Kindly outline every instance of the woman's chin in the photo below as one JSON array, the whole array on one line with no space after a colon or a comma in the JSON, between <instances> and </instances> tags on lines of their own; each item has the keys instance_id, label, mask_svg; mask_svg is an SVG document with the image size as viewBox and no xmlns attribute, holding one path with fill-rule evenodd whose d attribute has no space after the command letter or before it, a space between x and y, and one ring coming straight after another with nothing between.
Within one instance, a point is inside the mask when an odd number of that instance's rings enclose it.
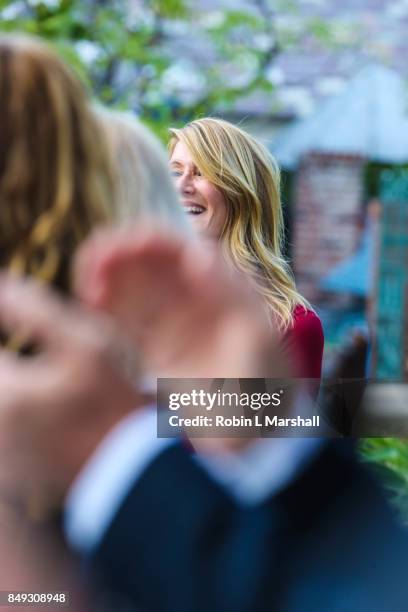
<instances>
[{"instance_id":1,"label":"woman's chin","mask_svg":"<svg viewBox=\"0 0 408 612\"><path fill-rule=\"evenodd\" d=\"M192 225L194 230L199 236L201 238L205 240L217 241L220 237L221 231L216 231L216 228L212 226L211 221L207 215L201 214L203 215L189 215L189 220Z\"/></svg>"},{"instance_id":2,"label":"woman's chin","mask_svg":"<svg viewBox=\"0 0 408 612\"><path fill-rule=\"evenodd\" d=\"M195 229L200 233L205 233L208 228L209 223L208 222L203 214L199 215L189 215L189 219Z\"/></svg>"}]
</instances>

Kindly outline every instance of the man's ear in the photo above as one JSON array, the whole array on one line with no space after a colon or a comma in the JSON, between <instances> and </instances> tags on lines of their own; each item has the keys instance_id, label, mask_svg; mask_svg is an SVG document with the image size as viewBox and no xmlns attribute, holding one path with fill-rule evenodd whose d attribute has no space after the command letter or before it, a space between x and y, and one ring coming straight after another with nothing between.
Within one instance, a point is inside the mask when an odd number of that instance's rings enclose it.
<instances>
[{"instance_id":1,"label":"man's ear","mask_svg":"<svg viewBox=\"0 0 408 612\"><path fill-rule=\"evenodd\" d=\"M99 238L90 237L78 250L73 261L72 272L72 289L74 294L85 304L93 308L104 309L109 301L108 297L114 289L114 279L118 264L114 249L105 249L103 243Z\"/></svg>"},{"instance_id":2,"label":"man's ear","mask_svg":"<svg viewBox=\"0 0 408 612\"><path fill-rule=\"evenodd\" d=\"M96 232L82 244L75 255L72 267L72 286L73 292L85 305L103 310L108 306L109 296L113 294L115 288L123 273L123 268L129 264L126 254L121 247L119 232L115 230L104 230Z\"/></svg>"},{"instance_id":3,"label":"man's ear","mask_svg":"<svg viewBox=\"0 0 408 612\"><path fill-rule=\"evenodd\" d=\"M90 289L93 285L92 278L94 271L94 267L92 264L92 257L95 243L94 234L90 234L92 235L78 247L75 253L71 266L71 289L73 294L86 304L88 304L90 300Z\"/></svg>"}]
</instances>

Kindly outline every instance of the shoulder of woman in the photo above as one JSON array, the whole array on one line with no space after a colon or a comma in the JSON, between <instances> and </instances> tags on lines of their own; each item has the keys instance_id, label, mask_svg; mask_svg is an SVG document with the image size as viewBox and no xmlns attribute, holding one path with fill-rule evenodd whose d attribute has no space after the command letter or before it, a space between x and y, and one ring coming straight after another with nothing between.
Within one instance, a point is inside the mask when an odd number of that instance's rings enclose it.
<instances>
[{"instance_id":1,"label":"shoulder of woman","mask_svg":"<svg viewBox=\"0 0 408 612\"><path fill-rule=\"evenodd\" d=\"M310 341L317 347L321 345L322 347L324 340L324 335L321 321L318 315L312 310L299 305L295 307L293 314L293 320L292 325L288 330L288 335L301 341Z\"/></svg>"},{"instance_id":2,"label":"shoulder of woman","mask_svg":"<svg viewBox=\"0 0 408 612\"><path fill-rule=\"evenodd\" d=\"M298 304L293 311L293 318L291 327L287 330L284 342L287 349L291 351L296 365L297 375L304 378L319 379L321 377L324 342L323 330L320 318L315 312ZM312 389L311 392L314 397L317 393L316 389Z\"/></svg>"},{"instance_id":3,"label":"shoulder of woman","mask_svg":"<svg viewBox=\"0 0 408 612\"><path fill-rule=\"evenodd\" d=\"M318 327L322 327L321 321L319 317L316 312L301 305L296 305L293 311L293 320L292 327L299 325L310 325Z\"/></svg>"},{"instance_id":4,"label":"shoulder of woman","mask_svg":"<svg viewBox=\"0 0 408 612\"><path fill-rule=\"evenodd\" d=\"M315 312L300 305L294 308L292 325L287 331L284 338L284 347L291 351L294 358L297 363L298 375L307 378L320 378L321 375L324 340L323 330L320 318Z\"/></svg>"}]
</instances>

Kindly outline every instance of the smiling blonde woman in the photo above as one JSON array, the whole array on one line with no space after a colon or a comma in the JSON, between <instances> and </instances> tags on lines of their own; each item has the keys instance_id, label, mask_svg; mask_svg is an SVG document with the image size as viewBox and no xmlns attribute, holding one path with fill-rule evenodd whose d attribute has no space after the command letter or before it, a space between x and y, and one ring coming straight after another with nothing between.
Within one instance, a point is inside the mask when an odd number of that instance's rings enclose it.
<instances>
[{"instance_id":1,"label":"smiling blonde woman","mask_svg":"<svg viewBox=\"0 0 408 612\"><path fill-rule=\"evenodd\" d=\"M185 210L190 217L195 228L202 237L219 242L226 258L233 266L250 279L261 296L275 326L281 331L284 340L297 354L300 374L312 378L320 378L323 344L323 334L320 320L297 289L289 266L282 254L284 228L280 189L280 172L276 162L264 146L243 130L226 121L213 118L204 118L191 122L181 129L170 129L171 139L169 143L170 167Z\"/></svg>"}]
</instances>

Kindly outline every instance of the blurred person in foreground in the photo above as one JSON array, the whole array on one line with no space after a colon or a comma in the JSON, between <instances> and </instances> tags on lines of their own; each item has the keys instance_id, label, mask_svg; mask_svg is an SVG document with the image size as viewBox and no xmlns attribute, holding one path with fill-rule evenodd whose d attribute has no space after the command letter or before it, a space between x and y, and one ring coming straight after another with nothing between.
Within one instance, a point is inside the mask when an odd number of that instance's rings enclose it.
<instances>
[{"instance_id":1,"label":"blurred person in foreground","mask_svg":"<svg viewBox=\"0 0 408 612\"><path fill-rule=\"evenodd\" d=\"M70 270L71 260L76 248L95 226L105 223L112 217L113 183L108 150L102 133L93 115L84 88L70 70L47 45L36 39L25 36L1 35L0 40L0 111L2 119L2 129L0 135L0 197L1 201L0 220L1 264L17 274L33 275L65 292L71 290Z\"/></svg>"},{"instance_id":2,"label":"blurred person in foreground","mask_svg":"<svg viewBox=\"0 0 408 612\"><path fill-rule=\"evenodd\" d=\"M303 296L298 292L289 266L282 253L284 238L284 227L280 188L280 173L277 163L265 147L242 129L224 120L213 118L202 118L189 123L181 129L170 129L171 139L169 143L170 167L183 207L198 234L206 240L220 244L225 260L246 277L259 295L274 328L280 331L283 347L291 352L294 359L293 374L302 377L320 379L324 338L320 320Z\"/></svg>"},{"instance_id":3,"label":"blurred person in foreground","mask_svg":"<svg viewBox=\"0 0 408 612\"><path fill-rule=\"evenodd\" d=\"M134 121L120 114L94 110L83 86L72 72L50 47L38 39L21 35L1 35L0 40L0 105L2 120L0 135L0 239L1 249L0 264L16 275L31 275L67 294L71 293L71 261L77 247L96 226L122 222L146 214L145 202L149 201L150 215L159 224L171 218L173 225L187 233L187 223L178 206L176 193L169 176L165 156L152 136ZM17 548L22 551L30 538L31 523L35 523L44 505L53 504L46 490L44 497L28 496L26 511L30 519L24 531L19 527L19 537L11 538L18 558ZM0 530L14 534L18 501L8 494L8 488L0 488ZM24 334L10 336L1 329L3 342L10 348L29 355L34 349ZM132 362L129 349L126 358Z\"/></svg>"},{"instance_id":4,"label":"blurred person in foreground","mask_svg":"<svg viewBox=\"0 0 408 612\"><path fill-rule=\"evenodd\" d=\"M54 285L65 293L71 291L71 260L76 249L96 226L107 225L149 214L158 224L171 216L174 227L188 227L177 207L177 198L168 175L164 155L149 132L126 115L93 108L82 84L50 47L38 39L20 35L1 35L0 40L0 106L3 128L0 134L0 222L1 265L14 273L33 276Z\"/></svg>"},{"instance_id":5,"label":"blurred person in foreground","mask_svg":"<svg viewBox=\"0 0 408 612\"><path fill-rule=\"evenodd\" d=\"M72 257L77 247L96 225L106 223L111 217L113 189L109 155L102 132L93 116L84 88L70 70L46 44L37 39L21 35L0 35L0 109L1 119L0 144L0 266L8 268L14 275L32 275L46 283L50 283L64 293L69 292L71 287L70 270ZM71 582L63 577L69 570L59 551L53 550L51 557L55 562L47 560L48 555L37 540L36 564L29 563L20 573L13 570L20 560L22 566L29 557L27 550L29 541L35 540L33 525L37 516L37 504L30 502L26 509L30 520L22 527L20 522L16 528L16 518L19 514L18 502L0 482L0 537L3 562L1 589L14 588L39 588L48 575L48 589L54 579L54 585ZM1 341L9 347L27 354L34 350L23 334L10 336L1 329ZM31 581L24 584L24 577L31 573ZM56 571L43 571L46 566ZM7 463L2 469L12 468ZM13 555L6 551L14 548Z\"/></svg>"},{"instance_id":6,"label":"blurred person in foreground","mask_svg":"<svg viewBox=\"0 0 408 612\"><path fill-rule=\"evenodd\" d=\"M114 111L96 105L94 112L106 138L113 172L114 186L114 196L113 217L115 224L124 227L137 223L152 224L159 227L168 226L184 235L192 235L190 224L180 209L178 196L170 177L164 149L150 131L129 113Z\"/></svg>"},{"instance_id":7,"label":"blurred person in foreground","mask_svg":"<svg viewBox=\"0 0 408 612\"><path fill-rule=\"evenodd\" d=\"M177 196L168 171L166 155L151 133L128 115L93 106L83 86L72 72L48 45L35 38L17 35L4 36L0 37L0 107L3 125L0 135L0 265L18 275L33 276L68 294L72 292L71 263L76 249L94 228L113 224L124 226L131 221L145 219L160 227L171 227L185 236L189 235L189 225L179 206ZM27 353L32 351L22 336L4 339L10 347Z\"/></svg>"},{"instance_id":8,"label":"blurred person in foreground","mask_svg":"<svg viewBox=\"0 0 408 612\"><path fill-rule=\"evenodd\" d=\"M341 610L371 612L405 612L408 593L405 564L408 552L408 534L398 523L371 474L355 460L353 449L335 442L298 439L241 440L240 446L229 446L226 440L215 440L208 455L191 456L177 440L157 438L155 415L148 411L136 379L121 364L123 337L134 339L134 318L123 317L120 336L113 321L73 302L65 303L43 287L5 277L0 280L0 323L12 334L23 329L41 348L41 353L27 360L4 352L0 360L0 465L12 465L14 470L3 475L17 496L25 496L28 481L40 491L50 486L64 506L67 540L85 559L111 597L110 610L142 610L170 612L200 612L232 610L239 612L336 612ZM258 304L240 279L233 278L213 250L185 242L168 234L135 232L124 241L122 232L104 234L105 247L92 241L85 248L85 268L90 274L90 250L98 249L91 281L96 294L108 290L112 270L128 290L123 297L123 312L143 300L153 306L152 315L159 325L149 338L151 353L165 353L169 376L180 377L189 363L190 372L200 378L228 368L228 375L265 376L265 362L271 376L288 374L275 337L266 333L265 321L257 318ZM164 288L160 279L172 277ZM81 253L76 266L81 268Z\"/></svg>"}]
</instances>

